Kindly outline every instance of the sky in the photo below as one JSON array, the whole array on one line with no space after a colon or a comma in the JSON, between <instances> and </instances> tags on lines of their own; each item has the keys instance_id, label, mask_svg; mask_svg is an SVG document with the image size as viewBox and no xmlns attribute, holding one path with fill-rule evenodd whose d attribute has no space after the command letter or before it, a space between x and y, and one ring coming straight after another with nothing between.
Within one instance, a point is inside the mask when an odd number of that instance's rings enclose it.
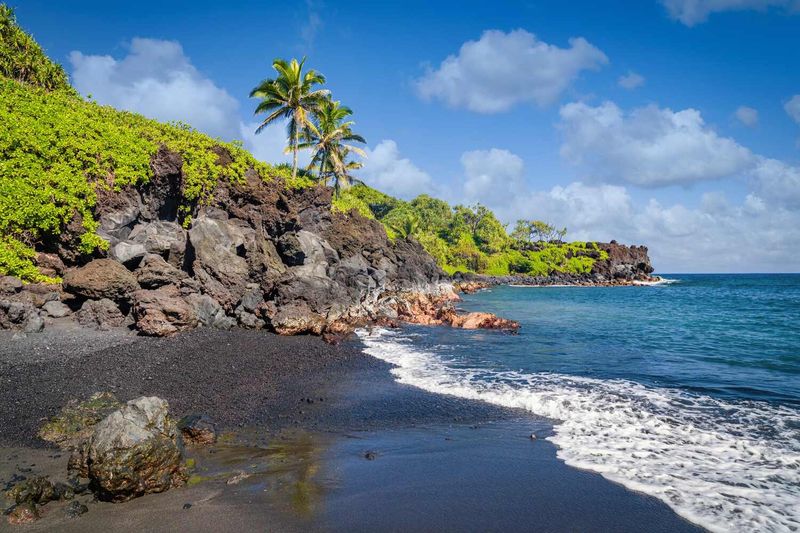
<instances>
[{"instance_id":1,"label":"sky","mask_svg":"<svg viewBox=\"0 0 800 533\"><path fill-rule=\"evenodd\" d=\"M657 272L800 272L800 0L681 0L472 2L423 1L175 2L69 1L10 0L19 21L68 72L78 91L98 101L163 120L180 120L225 140L239 139L259 158L272 163L284 160L285 131L280 123L254 135L258 120L248 93L260 80L272 76L272 59L307 56L307 65L325 74L334 98L354 109L355 130L368 140L361 179L385 192L407 199L425 193L456 203L488 205L507 224L519 219L542 219L569 230L568 238L647 245Z\"/></svg>"}]
</instances>

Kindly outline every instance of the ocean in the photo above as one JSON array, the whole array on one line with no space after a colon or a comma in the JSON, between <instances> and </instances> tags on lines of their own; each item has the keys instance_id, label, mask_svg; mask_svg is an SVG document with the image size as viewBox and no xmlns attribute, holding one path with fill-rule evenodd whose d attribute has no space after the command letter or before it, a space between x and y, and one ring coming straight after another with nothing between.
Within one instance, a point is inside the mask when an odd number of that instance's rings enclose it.
<instances>
[{"instance_id":1,"label":"ocean","mask_svg":"<svg viewBox=\"0 0 800 533\"><path fill-rule=\"evenodd\" d=\"M393 372L398 381L430 391L522 409L554 421L551 441L559 447L558 457L573 467L594 471L615 482L663 500L681 516L712 531L800 531L800 275L663 275L669 282L649 287L498 287L465 297L461 309L488 311L521 322L520 335L412 326L397 330L376 329L359 333L368 353L397 366Z\"/></svg>"}]
</instances>

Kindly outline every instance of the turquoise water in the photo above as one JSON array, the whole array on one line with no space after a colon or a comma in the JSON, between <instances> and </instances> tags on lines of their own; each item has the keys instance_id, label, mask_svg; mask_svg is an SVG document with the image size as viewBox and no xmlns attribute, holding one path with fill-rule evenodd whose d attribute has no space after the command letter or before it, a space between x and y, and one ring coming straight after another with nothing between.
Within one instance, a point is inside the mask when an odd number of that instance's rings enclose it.
<instances>
[{"instance_id":1,"label":"turquoise water","mask_svg":"<svg viewBox=\"0 0 800 533\"><path fill-rule=\"evenodd\" d=\"M547 371L602 378L624 378L650 385L673 387L728 398L800 404L800 275L665 275L678 282L654 287L586 288L528 288L500 287L470 298L461 306L470 310L486 310L521 321L520 338L490 339L493 348L489 357L484 357L479 350L466 360L536 372ZM444 330L431 335L437 342L446 343L451 332Z\"/></svg>"},{"instance_id":2,"label":"turquoise water","mask_svg":"<svg viewBox=\"0 0 800 533\"><path fill-rule=\"evenodd\" d=\"M633 489L652 494L669 504L681 515L714 531L800 531L800 324L800 275L665 275L675 282L651 287L565 288L499 287L467 297L459 306L465 310L484 310L521 322L520 335L438 328L413 327L397 331L382 331L362 336L368 352L396 365L397 380L432 391L524 409L555 421L553 440L560 448L559 457L574 466L592 470Z\"/></svg>"}]
</instances>

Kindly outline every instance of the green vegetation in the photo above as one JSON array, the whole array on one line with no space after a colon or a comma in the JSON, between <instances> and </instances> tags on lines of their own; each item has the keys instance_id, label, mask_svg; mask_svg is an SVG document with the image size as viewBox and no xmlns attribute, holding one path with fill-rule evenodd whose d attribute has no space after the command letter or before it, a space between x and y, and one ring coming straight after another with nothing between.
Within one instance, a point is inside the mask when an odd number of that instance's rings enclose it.
<instances>
[{"instance_id":1,"label":"green vegetation","mask_svg":"<svg viewBox=\"0 0 800 533\"><path fill-rule=\"evenodd\" d=\"M302 130L317 131L312 118L320 109L329 95L329 91L322 89L315 89L315 86L325 84L325 76L311 69L303 73L305 58L298 62L295 58L288 62L282 59L274 59L273 68L279 75L275 78L266 79L250 92L250 96L262 99L255 109L256 114L267 113L261 124L256 130L257 134L269 125L281 118L288 119L288 136L293 157L292 176L297 176L298 154L300 138Z\"/></svg>"},{"instance_id":2,"label":"green vegetation","mask_svg":"<svg viewBox=\"0 0 800 533\"><path fill-rule=\"evenodd\" d=\"M62 67L49 59L35 40L20 28L16 23L13 10L9 7L0 3L0 76L51 90L59 89L74 92L70 85L66 74Z\"/></svg>"},{"instance_id":3,"label":"green vegetation","mask_svg":"<svg viewBox=\"0 0 800 533\"><path fill-rule=\"evenodd\" d=\"M312 151L311 161L308 167L309 172L316 166L318 179L325 184L332 183L336 195L338 196L342 188L348 188L353 180L349 175L349 170L361 168L362 163L346 160L351 152L364 157L365 153L360 148L346 143L353 142L365 143L364 138L352 131L353 122L344 120L353 113L349 107L341 106L339 101L326 100L320 107L317 114L317 125L307 129L304 135L306 140L298 147L302 149L308 149Z\"/></svg>"},{"instance_id":4,"label":"green vegetation","mask_svg":"<svg viewBox=\"0 0 800 533\"><path fill-rule=\"evenodd\" d=\"M273 61L273 69L278 73L277 77L264 80L250 92L250 96L262 99L255 109L255 114L268 113L256 130L257 134L269 125L280 119L287 119L288 151L293 153L292 177L298 174L298 150L305 149L312 151L311 161L306 171L310 173L316 167L318 181L325 184L333 183L334 193L338 197L341 189L349 187L354 180L348 172L362 167L360 162L348 160L352 153L365 157L365 153L359 148L347 143L365 143L364 138L352 131L353 122L344 120L352 114L352 110L331 99L329 90L314 88L326 82L324 75L312 70L303 73L305 58L300 61L277 59Z\"/></svg>"},{"instance_id":5,"label":"green vegetation","mask_svg":"<svg viewBox=\"0 0 800 533\"><path fill-rule=\"evenodd\" d=\"M527 274L533 276L544 276L557 272L576 274L589 273L596 261L608 258L607 252L599 249L595 243L574 242L570 243L560 242L566 234L566 228L559 230L541 221L518 221L514 232L510 235L491 211L482 205L452 207L443 201L423 194L408 202L396 199L361 184L344 191L334 202L334 210L343 211L356 210L365 216L379 220L384 226L390 238L414 237L447 273L473 272L491 275Z\"/></svg>"},{"instance_id":6,"label":"green vegetation","mask_svg":"<svg viewBox=\"0 0 800 533\"><path fill-rule=\"evenodd\" d=\"M415 238L447 272L468 271L498 275L514 274L546 275L555 272L588 273L596 260L608 257L593 244L561 242L566 233L540 221L519 221L512 235L490 210L480 205L450 207L446 202L424 195L406 203L361 184L348 173L362 164L348 158L365 153L351 143L365 143L364 138L352 131L351 110L330 98L329 91L319 88L326 78L313 70L303 71L305 60L274 60L277 78L264 80L250 95L261 99L255 112L267 114L257 132L280 118L288 119L289 148L294 153L293 164L272 166L257 161L236 142L228 143L206 136L183 124L165 124L82 99L69 85L63 68L49 60L34 40L16 25L12 10L0 4L0 152L0 275L15 275L26 281L59 281L41 275L35 264L35 245L58 237L67 225L79 228L79 252L90 254L109 245L97 235L98 223L94 209L99 191L146 183L152 176L150 161L161 145L183 157L184 195L180 211L186 223L194 205L209 201L219 180L239 182L251 167L265 179L281 178L288 187L301 188L321 182L334 185L333 211L355 211L382 222L390 239ZM297 169L297 151L311 149L311 162L307 169Z\"/></svg>"},{"instance_id":7,"label":"green vegetation","mask_svg":"<svg viewBox=\"0 0 800 533\"><path fill-rule=\"evenodd\" d=\"M191 205L208 200L219 179L240 180L247 169L253 167L263 176L291 176L256 160L237 143L224 143L197 132L185 125L160 123L138 115L87 102L64 90L47 91L0 78L0 122L5 125L0 132L0 231L4 236L0 242L0 273L20 276L27 281L53 281L40 277L32 262L33 253L32 244L46 237L57 235L75 216L81 221L84 231L81 237L80 251L87 254L107 245L96 233L98 224L93 212L97 188L118 188L147 182L151 178L150 160L162 144L183 156L184 187L184 214ZM221 149L230 155L230 163L217 164ZM299 177L289 183L300 187L308 182L307 178Z\"/></svg>"}]
</instances>

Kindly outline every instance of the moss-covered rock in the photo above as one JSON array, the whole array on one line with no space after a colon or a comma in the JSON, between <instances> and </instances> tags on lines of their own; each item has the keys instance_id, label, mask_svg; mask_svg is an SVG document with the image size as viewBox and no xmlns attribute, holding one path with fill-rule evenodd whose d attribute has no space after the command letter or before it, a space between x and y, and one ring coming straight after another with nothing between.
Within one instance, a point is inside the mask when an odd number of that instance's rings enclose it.
<instances>
[{"instance_id":1,"label":"moss-covered rock","mask_svg":"<svg viewBox=\"0 0 800 533\"><path fill-rule=\"evenodd\" d=\"M71 400L62 410L60 414L52 418L42 426L38 434L39 438L57 445L63 449L72 449L76 447L92 435L95 425L109 414L122 406L122 405L112 393L106 392L98 392L85 401Z\"/></svg>"},{"instance_id":2,"label":"moss-covered rock","mask_svg":"<svg viewBox=\"0 0 800 533\"><path fill-rule=\"evenodd\" d=\"M157 397L141 397L128 403L108 416L95 426L93 434L84 445L73 453L69 463L81 476L89 478L91 487L99 499L115 502L121 502L150 493L162 492L172 487L181 486L186 482L183 460L183 448L178 429L169 415L167 402Z\"/></svg>"}]
</instances>

